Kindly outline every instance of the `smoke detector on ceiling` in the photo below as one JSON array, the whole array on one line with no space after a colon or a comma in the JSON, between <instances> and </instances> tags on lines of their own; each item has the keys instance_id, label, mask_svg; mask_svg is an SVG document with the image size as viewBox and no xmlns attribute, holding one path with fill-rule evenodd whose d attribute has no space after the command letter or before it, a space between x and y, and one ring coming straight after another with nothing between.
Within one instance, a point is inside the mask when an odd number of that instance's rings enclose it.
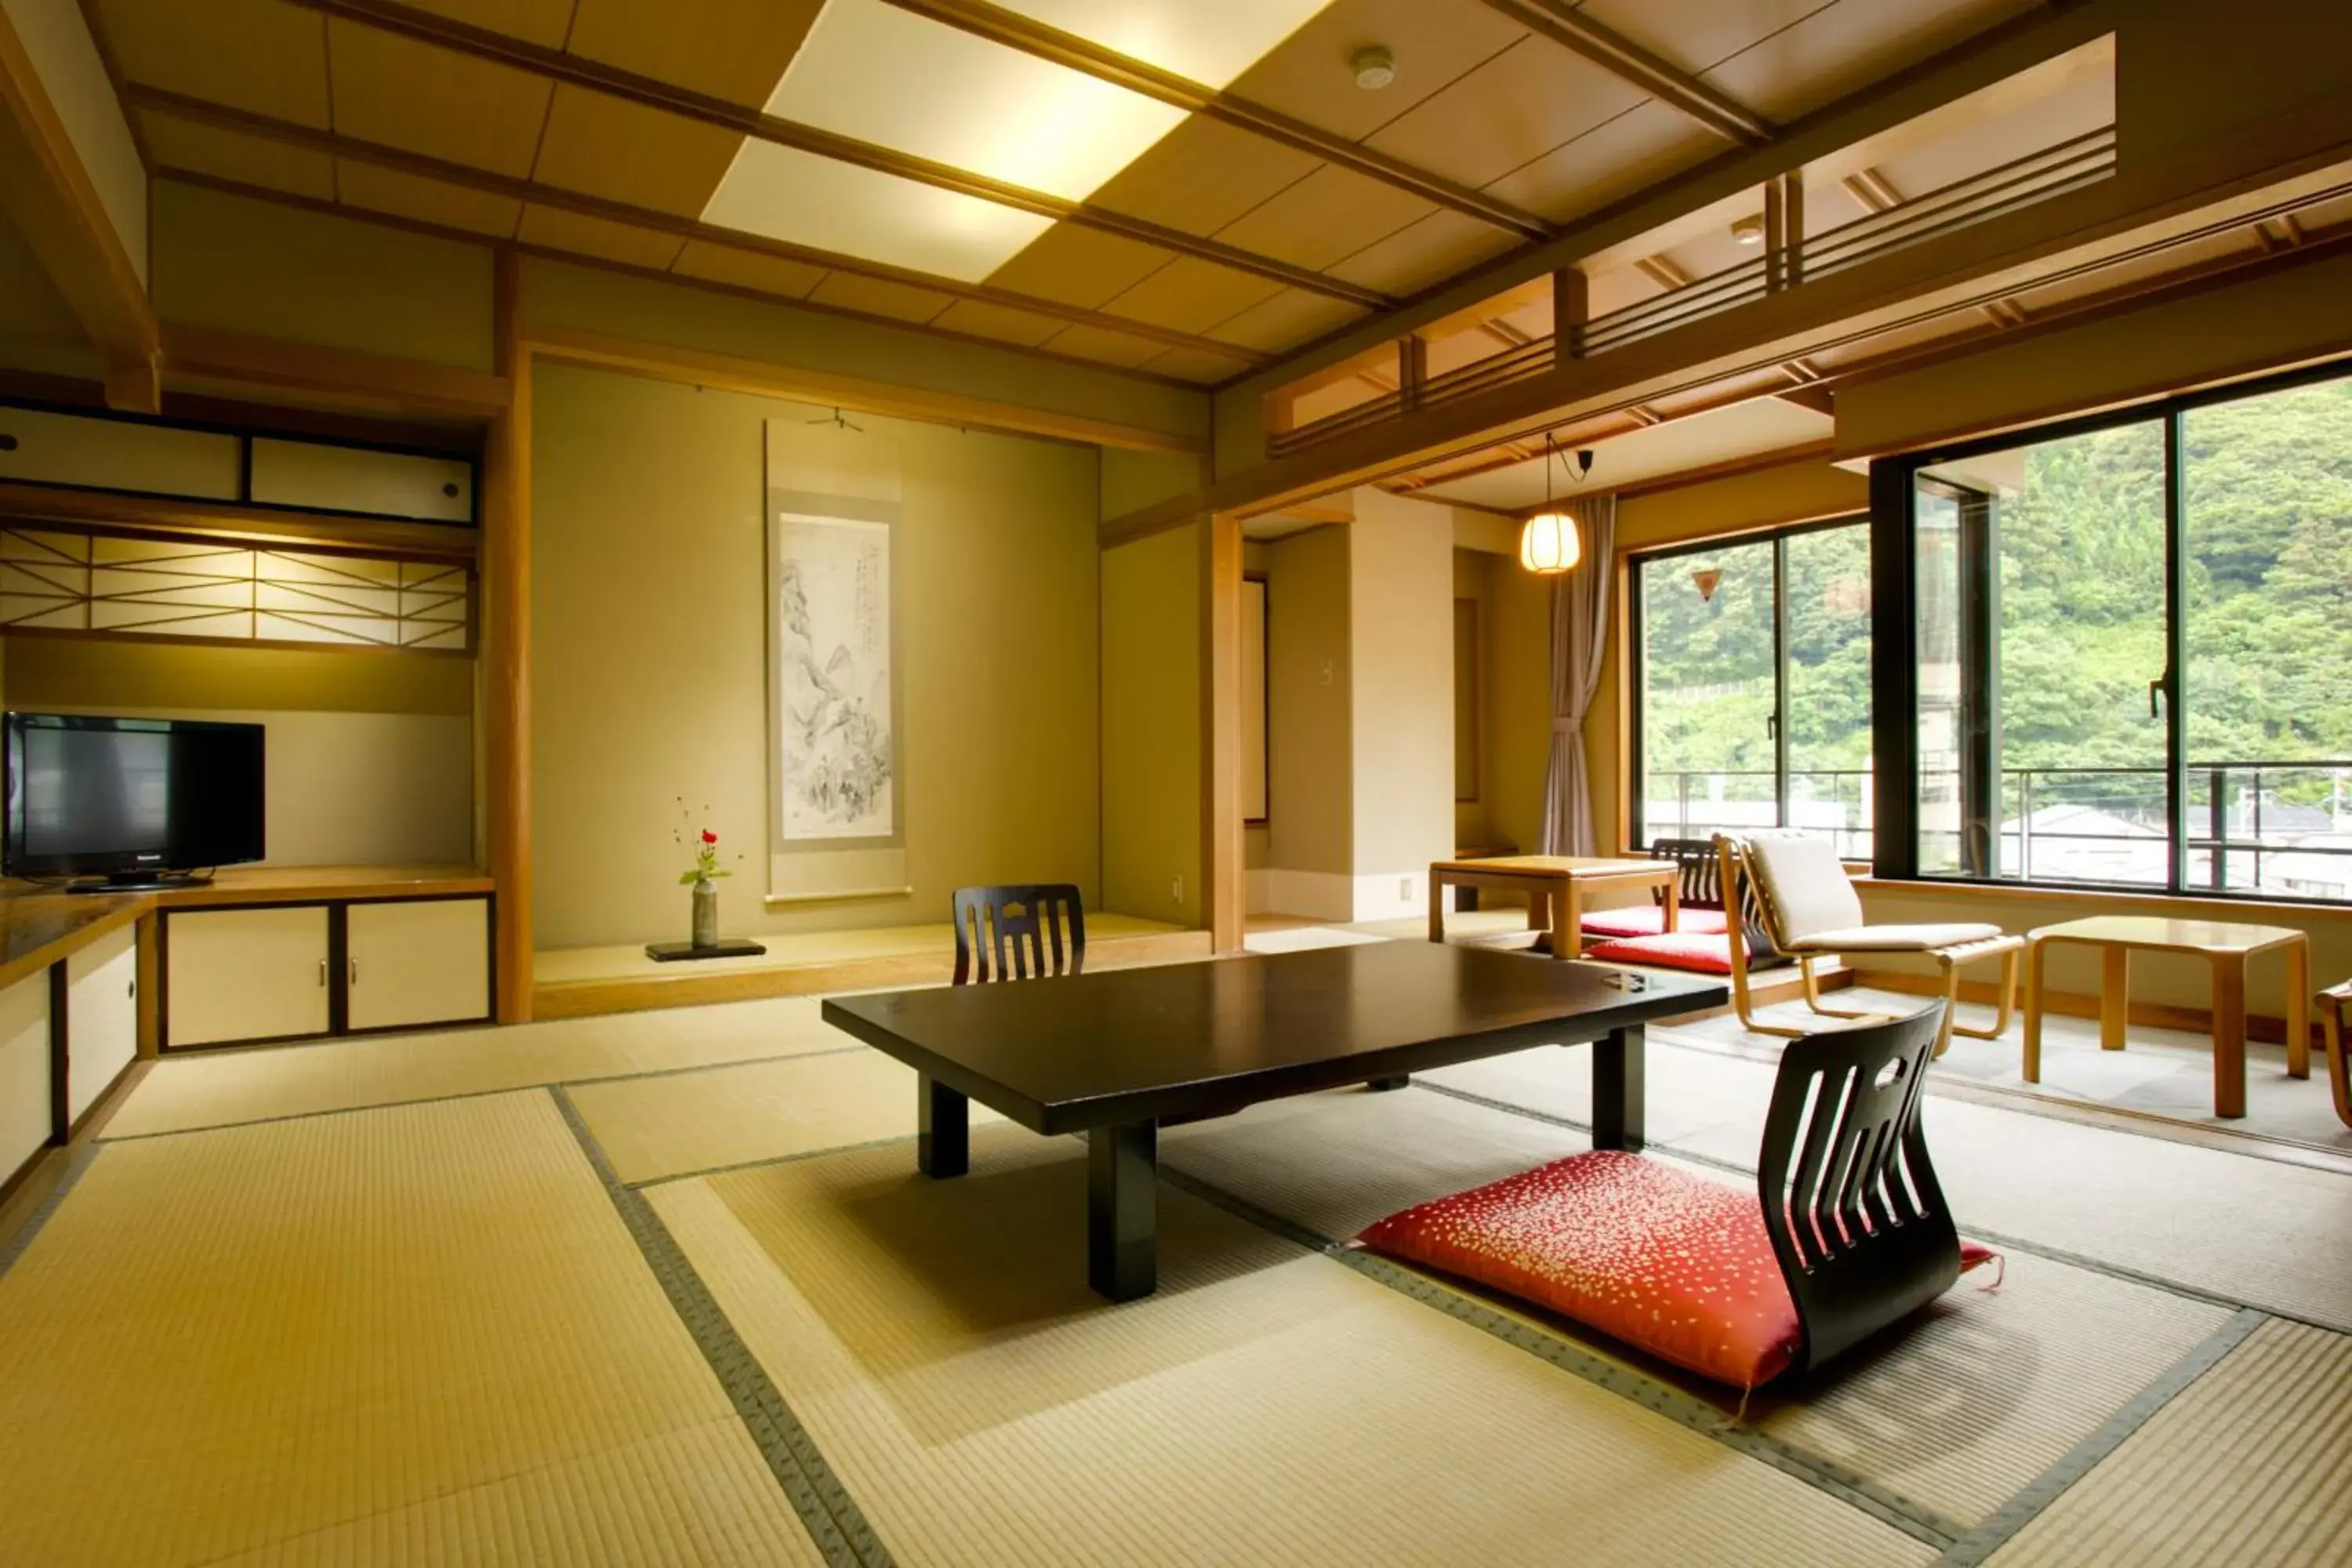
<instances>
[{"instance_id":1,"label":"smoke detector on ceiling","mask_svg":"<svg viewBox=\"0 0 2352 1568\"><path fill-rule=\"evenodd\" d=\"M1394 81L1396 72L1393 55L1387 47L1373 45L1358 49L1350 58L1349 63L1357 87L1364 90L1374 91L1387 88Z\"/></svg>"},{"instance_id":2,"label":"smoke detector on ceiling","mask_svg":"<svg viewBox=\"0 0 2352 1568\"><path fill-rule=\"evenodd\" d=\"M1765 222L1762 215L1749 215L1735 220L1731 226L1731 235L1736 243L1743 247L1755 247L1762 244L1765 237Z\"/></svg>"}]
</instances>

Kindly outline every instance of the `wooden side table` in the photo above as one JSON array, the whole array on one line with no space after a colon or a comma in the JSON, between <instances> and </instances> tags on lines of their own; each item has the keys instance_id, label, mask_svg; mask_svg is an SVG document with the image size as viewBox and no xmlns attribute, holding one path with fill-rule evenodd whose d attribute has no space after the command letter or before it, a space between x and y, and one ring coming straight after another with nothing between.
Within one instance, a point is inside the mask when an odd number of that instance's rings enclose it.
<instances>
[{"instance_id":1,"label":"wooden side table","mask_svg":"<svg viewBox=\"0 0 2352 1568\"><path fill-rule=\"evenodd\" d=\"M1444 942L1445 889L1455 887L1519 891L1529 897L1529 929L1549 931L1553 957L1564 960L1581 956L1580 921L1585 892L1595 888L1631 888L1663 891L1663 930L1677 930L1680 868L1675 861L1643 858L1513 856L1432 863L1429 879L1429 932L1432 942Z\"/></svg>"},{"instance_id":2,"label":"wooden side table","mask_svg":"<svg viewBox=\"0 0 2352 1568\"><path fill-rule=\"evenodd\" d=\"M2245 984L2249 962L2255 953L2283 947L2286 964L2288 1072L2294 1079L2310 1076L2310 1006L2308 940L2300 930L2208 921L2105 915L2036 929L2029 934L2022 1073L2027 1082L2040 1082L2045 947L2052 942L2073 942L2102 948L2101 1046L2109 1050L2124 1049L2130 952L2137 950L2198 955L2211 966L2216 1116L2233 1119L2245 1115Z\"/></svg>"}]
</instances>

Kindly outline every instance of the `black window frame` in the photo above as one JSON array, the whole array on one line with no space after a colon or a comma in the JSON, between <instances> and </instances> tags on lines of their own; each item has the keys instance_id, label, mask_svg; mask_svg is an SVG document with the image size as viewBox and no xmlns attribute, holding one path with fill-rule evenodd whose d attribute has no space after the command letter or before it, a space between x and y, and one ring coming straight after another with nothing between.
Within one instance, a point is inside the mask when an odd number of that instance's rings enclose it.
<instances>
[{"instance_id":1,"label":"black window frame","mask_svg":"<svg viewBox=\"0 0 2352 1568\"><path fill-rule=\"evenodd\" d=\"M1789 639L1785 599L1788 574L1787 542L1809 534L1854 528L1864 528L1874 552L1877 534L1873 511L1858 510L1822 518L1628 552L1625 644L1627 710L1624 721L1628 757L1626 827L1629 837L1641 841L1646 831L1646 749L1643 721L1645 688L1643 585L1643 573L1657 563L1769 542L1772 547L1772 595L1775 697L1770 722L1773 743L1776 822L1785 826L1788 817L1790 731ZM1878 582L1874 555L1872 626L1875 636ZM1873 770L1880 729L1874 707L1872 713ZM1627 853L1646 853L1647 842L1630 845ZM1874 643L1873 661L1874 701L1876 653Z\"/></svg>"},{"instance_id":2,"label":"black window frame","mask_svg":"<svg viewBox=\"0 0 2352 1568\"><path fill-rule=\"evenodd\" d=\"M2337 359L2281 373L2004 431L2000 434L1873 460L1869 469L1872 581L1874 812L1873 875L1876 879L2001 889L2224 900L2270 906L2305 904L2352 907L2352 900L2189 883L2188 715L2181 698L2186 668L2188 516L2182 477L2185 416L2205 408L2352 377L2352 359ZM1916 503L1922 468L2152 421L2164 427L2165 665L2150 690L2163 701L2166 730L2167 876L2163 884L2036 879L1969 871L1922 873L1919 869ZM1998 584L1998 531L1982 528L1963 536L1963 570ZM1998 634L1998 602L1987 602L1970 619L1992 618L1966 647L1977 663L1977 689L1992 692L1984 662ZM1971 752L1990 750L1990 767L1998 769L1997 714L1991 728L1971 731ZM1964 812L1963 842L1985 826L1984 819ZM1991 832L1998 833L1999 790L1994 781ZM1971 755L1970 772L1988 765L1988 758Z\"/></svg>"}]
</instances>

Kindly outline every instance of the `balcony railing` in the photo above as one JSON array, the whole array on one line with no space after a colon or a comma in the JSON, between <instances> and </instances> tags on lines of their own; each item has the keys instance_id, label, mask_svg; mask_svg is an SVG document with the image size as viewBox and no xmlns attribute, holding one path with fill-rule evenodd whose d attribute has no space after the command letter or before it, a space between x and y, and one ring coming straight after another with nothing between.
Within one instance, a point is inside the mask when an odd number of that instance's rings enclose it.
<instances>
[{"instance_id":1,"label":"balcony railing","mask_svg":"<svg viewBox=\"0 0 2352 1568\"><path fill-rule=\"evenodd\" d=\"M2352 900L2352 759L2197 763L2189 769L2182 888L2287 897ZM2018 768L2003 771L1993 876L2022 881L2170 887L2171 859L2164 768ZM1770 770L1698 770L1647 773L1642 811L1643 841L1775 826L1820 830L1849 858L1868 858L1874 847L1872 773L1864 770L1791 770L1785 813ZM1959 773L1948 770L1923 773L1920 815L1920 868L1928 875L1958 873L1965 863Z\"/></svg>"}]
</instances>

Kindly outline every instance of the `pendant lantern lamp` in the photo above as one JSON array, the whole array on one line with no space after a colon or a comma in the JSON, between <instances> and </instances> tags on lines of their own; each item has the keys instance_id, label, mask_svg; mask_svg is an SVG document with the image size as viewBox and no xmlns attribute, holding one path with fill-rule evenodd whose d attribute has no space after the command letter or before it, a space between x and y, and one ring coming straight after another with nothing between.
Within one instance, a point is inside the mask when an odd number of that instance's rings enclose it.
<instances>
[{"instance_id":1,"label":"pendant lantern lamp","mask_svg":"<svg viewBox=\"0 0 2352 1568\"><path fill-rule=\"evenodd\" d=\"M1553 438L1547 434L1545 454L1546 503L1542 511L1528 519L1522 528L1519 543L1519 560L1524 569L1538 575L1559 575L1577 566L1581 557L1580 533L1574 518L1554 504L1552 491L1552 464L1555 454Z\"/></svg>"}]
</instances>

